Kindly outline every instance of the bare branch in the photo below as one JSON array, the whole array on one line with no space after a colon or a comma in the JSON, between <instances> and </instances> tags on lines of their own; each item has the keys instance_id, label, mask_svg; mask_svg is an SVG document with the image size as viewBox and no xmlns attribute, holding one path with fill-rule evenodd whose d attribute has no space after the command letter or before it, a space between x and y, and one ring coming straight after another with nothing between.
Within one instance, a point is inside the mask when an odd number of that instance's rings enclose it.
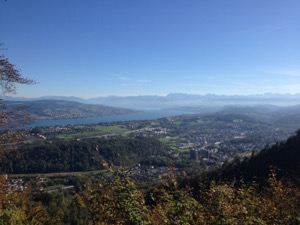
<instances>
[{"instance_id":1,"label":"bare branch","mask_svg":"<svg viewBox=\"0 0 300 225\"><path fill-rule=\"evenodd\" d=\"M2 95L11 94L15 94L16 92L16 84L27 84L27 85L31 84L35 84L35 81L31 80L32 79L23 78L20 73L19 70L16 69L14 65L9 62L8 58L4 57L5 56L0 56L0 83L1 91Z\"/></svg>"}]
</instances>

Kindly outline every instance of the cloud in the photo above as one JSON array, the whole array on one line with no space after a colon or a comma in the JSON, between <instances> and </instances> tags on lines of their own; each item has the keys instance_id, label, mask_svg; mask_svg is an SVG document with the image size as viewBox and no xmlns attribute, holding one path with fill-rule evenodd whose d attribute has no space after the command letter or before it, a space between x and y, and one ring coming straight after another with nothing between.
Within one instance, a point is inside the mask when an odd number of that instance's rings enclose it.
<instances>
[{"instance_id":1,"label":"cloud","mask_svg":"<svg viewBox=\"0 0 300 225\"><path fill-rule=\"evenodd\" d=\"M273 74L285 76L298 77L300 77L300 69L275 69L271 70L263 71L271 74Z\"/></svg>"},{"instance_id":2,"label":"cloud","mask_svg":"<svg viewBox=\"0 0 300 225\"><path fill-rule=\"evenodd\" d=\"M127 83L123 83L123 85L134 85L138 84L138 85L152 82L150 80L142 79L134 79L128 76L120 75L122 74L115 74L116 79L118 79L118 80L126 82Z\"/></svg>"},{"instance_id":3,"label":"cloud","mask_svg":"<svg viewBox=\"0 0 300 225\"><path fill-rule=\"evenodd\" d=\"M138 80L137 82L140 84L150 83L152 81L148 80Z\"/></svg>"},{"instance_id":4,"label":"cloud","mask_svg":"<svg viewBox=\"0 0 300 225\"><path fill-rule=\"evenodd\" d=\"M115 79L122 80L130 80L130 78L126 76L119 74L117 74L113 75L117 78Z\"/></svg>"},{"instance_id":5,"label":"cloud","mask_svg":"<svg viewBox=\"0 0 300 225\"><path fill-rule=\"evenodd\" d=\"M284 89L286 93L289 93L294 94L299 93L300 88L300 84L295 84L291 85L288 85L284 86Z\"/></svg>"},{"instance_id":6,"label":"cloud","mask_svg":"<svg viewBox=\"0 0 300 225\"><path fill-rule=\"evenodd\" d=\"M123 76L120 80L124 81L120 84L123 86L133 86L131 87L137 86L141 86L147 84L151 82L150 80L140 79L134 79L128 78L127 80L125 76L123 79Z\"/></svg>"},{"instance_id":7,"label":"cloud","mask_svg":"<svg viewBox=\"0 0 300 225\"><path fill-rule=\"evenodd\" d=\"M231 82L232 84L239 85L248 86L249 84L241 82Z\"/></svg>"},{"instance_id":8,"label":"cloud","mask_svg":"<svg viewBox=\"0 0 300 225\"><path fill-rule=\"evenodd\" d=\"M127 77L122 76L121 78L121 76L117 78L120 80L131 80L129 79L131 78Z\"/></svg>"},{"instance_id":9,"label":"cloud","mask_svg":"<svg viewBox=\"0 0 300 225\"><path fill-rule=\"evenodd\" d=\"M291 23L287 22L283 22L285 23L270 25L272 26L260 26L246 29L239 31L233 32L232 35L242 35L247 38L257 38L275 33L283 30L288 29L291 27Z\"/></svg>"},{"instance_id":10,"label":"cloud","mask_svg":"<svg viewBox=\"0 0 300 225\"><path fill-rule=\"evenodd\" d=\"M300 77L300 70L284 70L280 71L277 71L277 74L288 76Z\"/></svg>"},{"instance_id":11,"label":"cloud","mask_svg":"<svg viewBox=\"0 0 300 225\"><path fill-rule=\"evenodd\" d=\"M283 30L288 28L288 25L287 24L284 24L280 25L276 25L272 27L263 27L257 30L256 35L257 36L261 36L268 35L268 34Z\"/></svg>"},{"instance_id":12,"label":"cloud","mask_svg":"<svg viewBox=\"0 0 300 225\"><path fill-rule=\"evenodd\" d=\"M185 69L167 69L158 71L160 73L189 73L192 71Z\"/></svg>"}]
</instances>

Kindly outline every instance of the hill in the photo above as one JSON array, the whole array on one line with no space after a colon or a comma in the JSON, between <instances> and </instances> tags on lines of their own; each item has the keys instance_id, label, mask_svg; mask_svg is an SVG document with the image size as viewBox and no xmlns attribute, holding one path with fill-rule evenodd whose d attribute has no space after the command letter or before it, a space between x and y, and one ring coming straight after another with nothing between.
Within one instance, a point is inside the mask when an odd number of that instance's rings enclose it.
<instances>
[{"instance_id":1,"label":"hill","mask_svg":"<svg viewBox=\"0 0 300 225\"><path fill-rule=\"evenodd\" d=\"M157 140L148 138L127 138L125 139L115 139L110 140L100 139L92 139L76 141L62 141L23 145L16 151L10 151L0 156L1 165L0 166L0 172L11 173L38 173L61 172L88 171L102 169L101 161L104 160L107 162L117 166L132 166L154 155L157 156L164 156L169 149L167 147Z\"/></svg>"},{"instance_id":2,"label":"hill","mask_svg":"<svg viewBox=\"0 0 300 225\"><path fill-rule=\"evenodd\" d=\"M223 115L232 114L244 115L259 121L262 121L276 126L285 127L291 127L296 128L300 127L300 122L299 118L300 112L300 105L288 106L281 106L269 105L267 104L265 105L240 106L226 106L219 110L216 114L225 114Z\"/></svg>"},{"instance_id":3,"label":"hill","mask_svg":"<svg viewBox=\"0 0 300 225\"><path fill-rule=\"evenodd\" d=\"M30 116L36 119L57 119L78 118L82 118L103 116L116 115L127 114L136 112L136 111L129 109L99 105L79 103L80 102L61 100L38 100L34 101L3 101L6 107L6 111L16 107L20 107L30 114Z\"/></svg>"},{"instance_id":4,"label":"hill","mask_svg":"<svg viewBox=\"0 0 300 225\"><path fill-rule=\"evenodd\" d=\"M288 179L292 180L300 185L300 130L298 130L295 136L291 137L284 142L278 142L274 145L270 147L267 147L261 151L257 154L243 160L236 160L230 163L225 164L222 168L211 172L207 174L207 178L214 180L238 180L242 179L246 182L256 180L260 183L266 181L270 173L270 169L275 168L278 178Z\"/></svg>"}]
</instances>

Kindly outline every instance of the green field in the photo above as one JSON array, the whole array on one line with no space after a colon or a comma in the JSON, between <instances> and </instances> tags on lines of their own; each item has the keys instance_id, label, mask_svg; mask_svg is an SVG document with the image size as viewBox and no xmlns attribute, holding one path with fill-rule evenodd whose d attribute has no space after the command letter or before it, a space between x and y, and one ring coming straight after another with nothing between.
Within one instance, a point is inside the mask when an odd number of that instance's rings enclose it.
<instances>
[{"instance_id":1,"label":"green field","mask_svg":"<svg viewBox=\"0 0 300 225\"><path fill-rule=\"evenodd\" d=\"M94 129L103 134L114 133L123 133L128 131L129 130L120 126L115 125L113 126L104 126L98 125L94 127Z\"/></svg>"},{"instance_id":2,"label":"green field","mask_svg":"<svg viewBox=\"0 0 300 225\"><path fill-rule=\"evenodd\" d=\"M129 130L127 129L117 125L111 126L104 126L98 125L94 127L93 126L93 131L87 131L77 132L69 134L61 134L57 136L58 138L65 139L70 139L81 138L97 136L109 134L114 134L112 133L119 134L123 134Z\"/></svg>"},{"instance_id":3,"label":"green field","mask_svg":"<svg viewBox=\"0 0 300 225\"><path fill-rule=\"evenodd\" d=\"M238 123L243 122L243 119L234 119L233 121L234 123Z\"/></svg>"},{"instance_id":4,"label":"green field","mask_svg":"<svg viewBox=\"0 0 300 225\"><path fill-rule=\"evenodd\" d=\"M167 145L173 150L178 150L178 148L177 148L175 143L172 143L172 141L176 141L177 139L177 137L171 137L167 138L163 137L164 138L159 138L159 141Z\"/></svg>"}]
</instances>

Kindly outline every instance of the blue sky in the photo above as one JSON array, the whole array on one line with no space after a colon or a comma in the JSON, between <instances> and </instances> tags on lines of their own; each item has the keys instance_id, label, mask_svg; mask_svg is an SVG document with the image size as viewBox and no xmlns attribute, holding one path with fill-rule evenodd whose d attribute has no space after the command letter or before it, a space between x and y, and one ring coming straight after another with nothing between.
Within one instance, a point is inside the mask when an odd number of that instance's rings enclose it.
<instances>
[{"instance_id":1,"label":"blue sky","mask_svg":"<svg viewBox=\"0 0 300 225\"><path fill-rule=\"evenodd\" d=\"M24 76L36 80L38 84L26 87L20 86L17 96L32 97L55 95L60 96L75 96L86 98L114 95L124 96L133 95L165 95L169 93L214 94L238 95L269 93L300 93L300 0L294 0L193 0L91 0L87 1L79 0L0 0L0 42L5 44L1 51L19 68Z\"/></svg>"}]
</instances>

